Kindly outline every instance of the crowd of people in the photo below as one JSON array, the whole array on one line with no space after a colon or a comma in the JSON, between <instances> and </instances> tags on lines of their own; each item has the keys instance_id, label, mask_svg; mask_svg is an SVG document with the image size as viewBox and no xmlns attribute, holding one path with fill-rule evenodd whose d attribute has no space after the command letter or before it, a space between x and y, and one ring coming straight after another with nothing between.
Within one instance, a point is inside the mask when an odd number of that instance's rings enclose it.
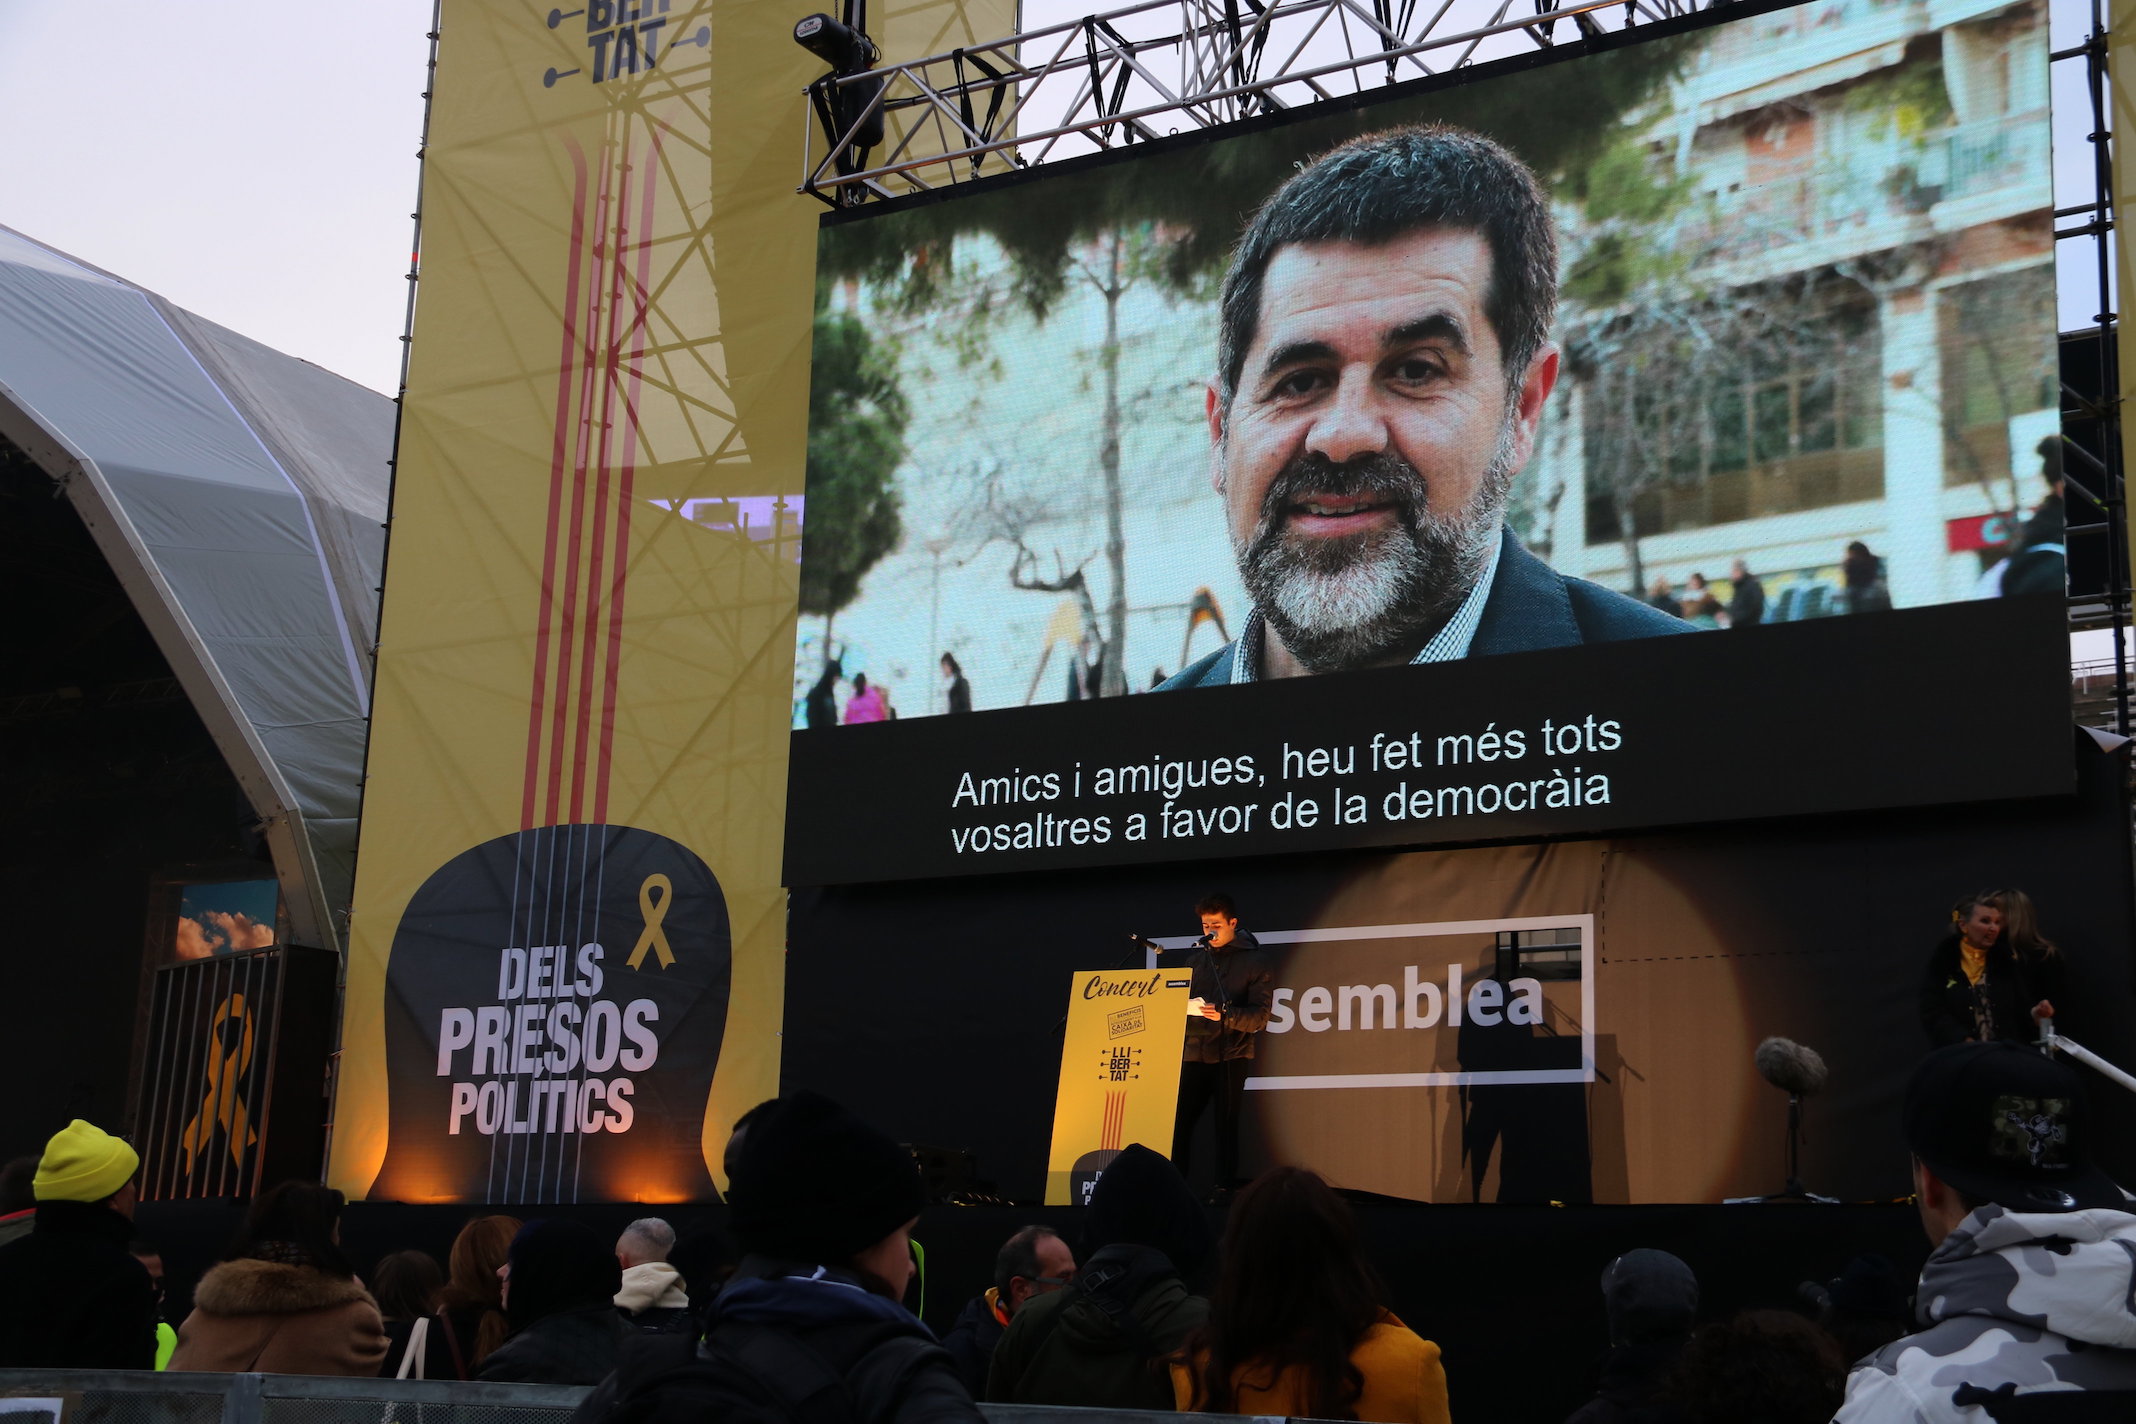
<instances>
[{"instance_id":1,"label":"crowd of people","mask_svg":"<svg viewBox=\"0 0 2136 1424\"><path fill-rule=\"evenodd\" d=\"M1232 1199L1220 1235L1172 1161L1138 1144L1122 1149L1095 1184L1075 1241L1043 1225L1017 1230L1000 1249L992 1280L939 1342L909 1308L924 1192L912 1154L832 1100L802 1090L757 1106L728 1141L729 1227L738 1253L699 1251L657 1217L633 1222L611 1243L575 1219L478 1216L461 1228L444 1265L416 1250L386 1255L365 1284L341 1247L341 1193L317 1183L287 1182L255 1198L225 1259L205 1273L173 1340L159 1340L160 1263L133 1238L138 1157L126 1142L77 1119L27 1167L34 1206L0 1215L0 1368L185 1369L592 1385L574 1424L701 1424L708 1419L977 1423L977 1402L1430 1424L1496 1417L1488 1388L1394 1313L1345 1199L1309 1169L1281 1165L1257 1177ZM1888 1261L1863 1256L1832 1281L1804 1285L1795 1306L1702 1319L1697 1275L1673 1254L1640 1248L1612 1260L1599 1282L1610 1333L1594 1395L1567 1424L1916 1424L1921 1421L2136 1418L2136 1204L2098 1168L2086 1085L2066 1063L1991 1036L1937 1048L1911 1077L1903 1109L1920 1219L1934 1248L1912 1296Z\"/></svg>"},{"instance_id":2,"label":"crowd of people","mask_svg":"<svg viewBox=\"0 0 2136 1424\"><path fill-rule=\"evenodd\" d=\"M1649 606L1703 629L1756 627L1774 617L1763 578L1753 572L1744 558L1732 560L1725 601L1703 572L1693 571L1680 588L1665 575L1655 576L1644 600ZM1884 612L1892 607L1884 560L1858 539L1847 544L1840 565L1840 585L1828 611L1840 613Z\"/></svg>"}]
</instances>

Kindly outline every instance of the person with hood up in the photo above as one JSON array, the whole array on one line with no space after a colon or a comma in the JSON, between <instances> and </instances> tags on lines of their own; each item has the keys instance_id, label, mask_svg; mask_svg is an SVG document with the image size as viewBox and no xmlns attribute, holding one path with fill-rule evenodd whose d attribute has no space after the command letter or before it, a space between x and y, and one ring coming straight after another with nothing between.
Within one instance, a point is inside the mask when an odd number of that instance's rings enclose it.
<instances>
[{"instance_id":1,"label":"person with hood up","mask_svg":"<svg viewBox=\"0 0 2136 1424\"><path fill-rule=\"evenodd\" d=\"M194 1309L181 1325L169 1368L174 1371L275 1373L332 1376L376 1376L390 1344L378 1306L340 1250L338 1224L344 1201L342 1193L318 1183L286 1182L255 1197L229 1257L203 1275L194 1293Z\"/></svg>"},{"instance_id":2,"label":"person with hood up","mask_svg":"<svg viewBox=\"0 0 2136 1424\"><path fill-rule=\"evenodd\" d=\"M622 1278L613 1302L631 1327L643 1333L693 1333L695 1320L680 1271L668 1260L677 1240L673 1227L663 1219L648 1217L631 1222L617 1241L615 1252Z\"/></svg>"},{"instance_id":3,"label":"person with hood up","mask_svg":"<svg viewBox=\"0 0 2136 1424\"><path fill-rule=\"evenodd\" d=\"M2024 1418L2050 1419L2054 1404L2073 1406L2073 1418L2136 1418L2136 1221L2127 1196L2091 1159L2092 1120L2084 1081L2074 1069L2018 1044L1990 1042L1954 1045L1933 1052L1916 1068L1905 1094L1903 1118L1921 1220L1934 1247L1920 1278L1914 1310L1920 1329L1876 1351L1853 1369L1834 1424L1982 1424L2013 1411L2010 1395L2071 1394L2072 1399L2035 1399ZM2114 1402L2074 1399L2079 1392L2114 1392Z\"/></svg>"},{"instance_id":4,"label":"person with hood up","mask_svg":"<svg viewBox=\"0 0 2136 1424\"><path fill-rule=\"evenodd\" d=\"M575 1221L552 1218L529 1222L514 1236L502 1271L504 1311L511 1333L487 1358L474 1377L481 1381L590 1385L599 1382L615 1367L618 1349L629 1331L612 1304L620 1282L620 1269L613 1253L591 1229Z\"/></svg>"},{"instance_id":5,"label":"person with hood up","mask_svg":"<svg viewBox=\"0 0 2136 1424\"><path fill-rule=\"evenodd\" d=\"M822 1095L803 1090L758 1106L728 1145L730 1228L744 1255L704 1315L704 1339L693 1348L683 1336L640 1337L630 1342L616 1376L596 1389L573 1417L573 1424L624 1418L639 1424L693 1424L735 1413L740 1400L751 1416L883 1424L983 1424L948 1355L901 1301L915 1270L909 1237L925 1199L911 1153Z\"/></svg>"},{"instance_id":6,"label":"person with hood up","mask_svg":"<svg viewBox=\"0 0 2136 1424\"><path fill-rule=\"evenodd\" d=\"M1207 1318L1209 1303L1186 1286L1211 1254L1212 1234L1206 1215L1173 1163L1141 1144L1130 1144L1107 1165L1090 1194L1081 1267L1071 1287L1029 1300L1011 1321L994 1354L985 1397L991 1402L1165 1411L1175 1407L1166 1361Z\"/></svg>"},{"instance_id":7,"label":"person with hood up","mask_svg":"<svg viewBox=\"0 0 2136 1424\"><path fill-rule=\"evenodd\" d=\"M1632 1424L1658 1395L1670 1369L1687 1344L1698 1309L1699 1289L1694 1273L1682 1260L1665 1251L1640 1247L1615 1258L1602 1274L1601 1285L1609 1325L1610 1349L1604 1358L1595 1397L1569 1417L1566 1424Z\"/></svg>"},{"instance_id":8,"label":"person with hood up","mask_svg":"<svg viewBox=\"0 0 2136 1424\"><path fill-rule=\"evenodd\" d=\"M129 1253L139 1157L127 1143L77 1118L49 1140L33 1177L34 1229L0 1248L0 1367L153 1369L157 1353L155 1290L146 1269Z\"/></svg>"}]
</instances>

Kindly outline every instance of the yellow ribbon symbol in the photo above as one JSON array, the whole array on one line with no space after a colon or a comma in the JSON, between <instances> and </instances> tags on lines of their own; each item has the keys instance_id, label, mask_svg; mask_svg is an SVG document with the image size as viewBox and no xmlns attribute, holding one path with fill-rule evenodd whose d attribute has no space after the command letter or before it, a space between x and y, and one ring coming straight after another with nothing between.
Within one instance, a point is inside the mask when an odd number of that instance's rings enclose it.
<instances>
[{"instance_id":1,"label":"yellow ribbon symbol","mask_svg":"<svg viewBox=\"0 0 2136 1424\"><path fill-rule=\"evenodd\" d=\"M208 1034L215 1045L223 1044L222 1025L234 1019L239 1025L236 1045L219 1057L212 1046L207 1061L207 1090L202 1103L179 1137L187 1174L193 1170L195 1156L207 1151L216 1124L222 1125L229 1152L242 1169L244 1149L258 1140L249 1123L249 1112L241 1096L242 1079L254 1053L255 1025L242 994L233 994L215 1010Z\"/></svg>"},{"instance_id":2,"label":"yellow ribbon symbol","mask_svg":"<svg viewBox=\"0 0 2136 1424\"><path fill-rule=\"evenodd\" d=\"M627 968L639 969L648 949L656 954L662 969L673 966L675 957L662 927L665 915L673 896L671 881L664 874L654 873L644 881L639 892L640 909L644 919L643 931L627 961Z\"/></svg>"}]
</instances>

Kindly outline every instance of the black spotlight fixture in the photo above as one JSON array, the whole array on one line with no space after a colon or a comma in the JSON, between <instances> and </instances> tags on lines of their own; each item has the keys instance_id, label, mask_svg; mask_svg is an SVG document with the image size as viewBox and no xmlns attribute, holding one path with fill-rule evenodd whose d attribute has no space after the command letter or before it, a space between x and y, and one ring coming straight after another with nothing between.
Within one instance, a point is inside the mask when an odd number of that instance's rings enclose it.
<instances>
[{"instance_id":1,"label":"black spotlight fixture","mask_svg":"<svg viewBox=\"0 0 2136 1424\"><path fill-rule=\"evenodd\" d=\"M843 0L839 18L823 13L810 14L795 25L794 40L829 66L831 71L810 85L809 93L828 142L837 150L836 169L843 176L863 169L868 151L882 144L885 134L884 113L878 101L888 81L841 82L874 69L881 52L866 32L866 0ZM857 202L862 195L853 184L841 190L841 202Z\"/></svg>"}]
</instances>

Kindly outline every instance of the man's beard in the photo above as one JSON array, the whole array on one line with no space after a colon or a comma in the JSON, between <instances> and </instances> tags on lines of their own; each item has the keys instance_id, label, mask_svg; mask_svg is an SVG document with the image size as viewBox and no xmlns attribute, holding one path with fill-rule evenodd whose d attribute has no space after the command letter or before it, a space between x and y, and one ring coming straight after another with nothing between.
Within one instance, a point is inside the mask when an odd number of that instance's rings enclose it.
<instances>
[{"instance_id":1,"label":"man's beard","mask_svg":"<svg viewBox=\"0 0 2136 1424\"><path fill-rule=\"evenodd\" d=\"M1375 453L1338 465L1313 452L1295 458L1272 480L1252 534L1233 543L1244 584L1264 617L1291 655L1312 674L1344 670L1410 657L1449 620L1480 578L1494 546L1515 467L1514 422L1507 420L1472 501L1455 515L1436 515L1428 506L1426 479L1408 462L1389 452ZM1296 535L1286 527L1289 508L1316 494L1340 501L1362 496L1394 506L1395 525L1355 535L1326 537Z\"/></svg>"}]
</instances>

